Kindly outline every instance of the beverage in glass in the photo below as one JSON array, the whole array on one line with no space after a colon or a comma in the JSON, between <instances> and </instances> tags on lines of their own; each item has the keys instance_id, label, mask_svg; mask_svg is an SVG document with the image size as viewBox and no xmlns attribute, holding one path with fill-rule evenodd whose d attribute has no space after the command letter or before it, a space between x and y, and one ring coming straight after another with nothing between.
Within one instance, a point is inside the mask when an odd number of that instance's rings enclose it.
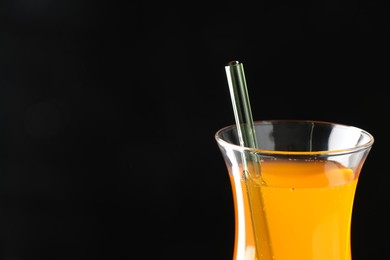
<instances>
[{"instance_id":1,"label":"beverage in glass","mask_svg":"<svg viewBox=\"0 0 390 260\"><path fill-rule=\"evenodd\" d=\"M235 212L235 228L234 260L351 260L351 225L353 206L357 184L364 163L374 142L373 136L366 131L357 127L328 122L301 120L271 120L267 121L254 121L254 127L259 149L240 146L236 125L228 126L219 130L215 136L229 174L232 189Z\"/></svg>"}]
</instances>

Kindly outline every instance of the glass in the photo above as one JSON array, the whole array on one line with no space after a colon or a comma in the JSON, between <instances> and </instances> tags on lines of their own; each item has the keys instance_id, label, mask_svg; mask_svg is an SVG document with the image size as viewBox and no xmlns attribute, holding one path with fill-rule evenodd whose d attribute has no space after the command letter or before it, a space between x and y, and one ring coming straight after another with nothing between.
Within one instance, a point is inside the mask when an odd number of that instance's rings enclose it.
<instances>
[{"instance_id":1,"label":"glass","mask_svg":"<svg viewBox=\"0 0 390 260\"><path fill-rule=\"evenodd\" d=\"M235 229L234 260L347 260L351 260L351 225L354 197L360 173L374 141L373 135L356 127L329 122L294 120L271 120L269 121L255 121L254 127L259 149L240 146L236 125L228 126L217 131L215 137L228 171L232 188L235 213Z\"/></svg>"}]
</instances>

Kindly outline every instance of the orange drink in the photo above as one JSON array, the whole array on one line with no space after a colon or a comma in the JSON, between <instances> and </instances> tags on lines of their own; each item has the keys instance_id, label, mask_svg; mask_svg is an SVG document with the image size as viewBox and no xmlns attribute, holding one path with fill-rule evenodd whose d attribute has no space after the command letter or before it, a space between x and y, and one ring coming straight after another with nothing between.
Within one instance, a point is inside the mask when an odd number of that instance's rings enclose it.
<instances>
[{"instance_id":1,"label":"orange drink","mask_svg":"<svg viewBox=\"0 0 390 260\"><path fill-rule=\"evenodd\" d=\"M235 212L235 239L233 260L352 260L351 239L351 223L355 193L362 168L372 146L374 140L371 134L356 127L327 122L296 120L272 120L270 121L254 121L254 132L259 143L259 148L251 148L240 145L236 126L228 126L218 131L215 136L225 162L231 182Z\"/></svg>"},{"instance_id":2,"label":"orange drink","mask_svg":"<svg viewBox=\"0 0 390 260\"><path fill-rule=\"evenodd\" d=\"M356 173L351 169L346 168L334 161L302 161L280 160L264 160L261 165L262 175L254 178L250 177L245 180L241 179L236 180L230 175L234 193L236 195L237 189L243 190L244 194L248 192L247 187L251 190L250 194L253 205L261 205L261 209L253 209L253 218L265 218L258 223L267 223L270 236L258 236L262 241L257 241L258 245L269 245L272 250L273 259L327 260L334 259L351 260L350 243L350 231L353 201L358 179ZM263 250L256 248L254 233L249 229L253 226L247 224L245 250L247 255L253 255ZM262 232L262 225L254 225L258 230L253 231L258 234ZM247 222L252 222L250 212L245 212ZM250 207L246 205L245 210L249 211ZM238 197L234 196L236 205ZM236 253L239 248L235 248Z\"/></svg>"}]
</instances>

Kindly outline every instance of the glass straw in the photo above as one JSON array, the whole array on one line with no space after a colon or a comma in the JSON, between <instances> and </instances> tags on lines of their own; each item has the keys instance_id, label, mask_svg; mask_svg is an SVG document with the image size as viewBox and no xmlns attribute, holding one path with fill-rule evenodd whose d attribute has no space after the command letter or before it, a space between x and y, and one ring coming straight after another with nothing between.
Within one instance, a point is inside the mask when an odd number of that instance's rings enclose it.
<instances>
[{"instance_id":1,"label":"glass straw","mask_svg":"<svg viewBox=\"0 0 390 260\"><path fill-rule=\"evenodd\" d=\"M248 93L243 66L243 64L238 61L231 61L225 67L234 113L239 141L241 146L255 149L259 149L256 137ZM266 218L255 218L253 213L260 214L266 214L262 211L264 206L263 199L261 192L254 190L249 182L252 182L252 178L261 178L261 170L260 159L256 153L243 151L242 155L243 165L242 164L243 170L242 179L245 183L252 217L253 231L255 238L257 256L261 259L273 259L273 257L271 245L261 245L258 241L260 237L264 237L263 241L270 241L268 226ZM257 204L253 203L252 198L257 195L259 200ZM252 161L252 167L249 171L248 161ZM255 233L260 229L261 233Z\"/></svg>"},{"instance_id":2,"label":"glass straw","mask_svg":"<svg viewBox=\"0 0 390 260\"><path fill-rule=\"evenodd\" d=\"M225 68L231 97L238 134L240 145L251 148L258 148L258 146L255 133L254 126L248 93L247 88L243 66L243 64L237 61L231 61Z\"/></svg>"}]
</instances>

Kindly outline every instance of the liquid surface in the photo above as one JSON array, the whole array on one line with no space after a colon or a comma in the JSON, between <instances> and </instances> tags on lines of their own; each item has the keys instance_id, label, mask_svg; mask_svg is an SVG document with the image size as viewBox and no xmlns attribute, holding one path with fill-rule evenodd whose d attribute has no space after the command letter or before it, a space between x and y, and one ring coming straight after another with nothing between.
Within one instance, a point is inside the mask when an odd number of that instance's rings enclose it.
<instances>
[{"instance_id":1,"label":"liquid surface","mask_svg":"<svg viewBox=\"0 0 390 260\"><path fill-rule=\"evenodd\" d=\"M235 255L242 259L279 260L347 260L351 260L350 241L350 231L353 201L358 179L353 171L331 161L301 161L273 160L261 162L261 176L254 176L253 165L249 165L246 181L238 177L237 173L230 176L233 188L236 208L236 238ZM236 199L242 197L242 203ZM255 227L252 231L252 219ZM249 213L251 204L252 215Z\"/></svg>"}]
</instances>

